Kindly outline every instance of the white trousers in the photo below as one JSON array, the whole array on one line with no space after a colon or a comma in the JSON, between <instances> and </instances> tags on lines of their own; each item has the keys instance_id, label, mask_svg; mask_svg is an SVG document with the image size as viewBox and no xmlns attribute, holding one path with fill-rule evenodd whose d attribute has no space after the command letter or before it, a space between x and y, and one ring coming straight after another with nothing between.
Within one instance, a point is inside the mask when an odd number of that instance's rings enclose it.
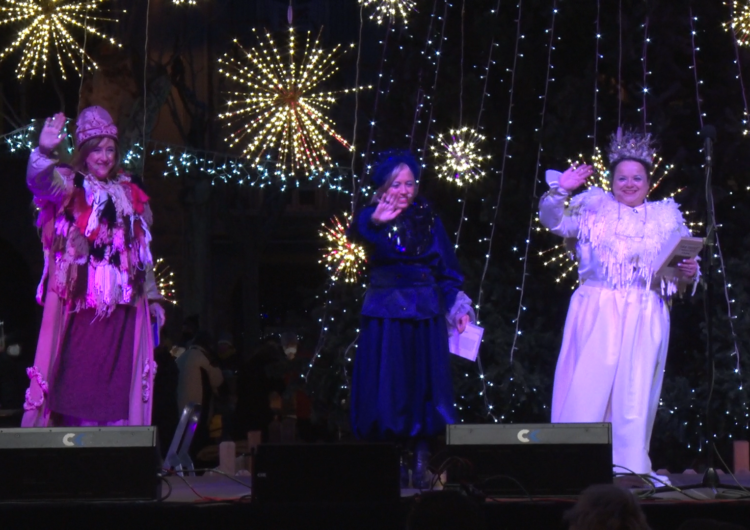
<instances>
[{"instance_id":1,"label":"white trousers","mask_svg":"<svg viewBox=\"0 0 750 530\"><path fill-rule=\"evenodd\" d=\"M656 292L643 289L618 290L584 284L575 291L571 300L564 331L562 346L556 369L553 393L552 422L559 423L611 422L613 437L613 464L640 474L652 473L652 467L648 452L652 430L659 402L668 347L670 319L667 305ZM620 468L615 468L615 472L627 472Z\"/></svg>"}]
</instances>

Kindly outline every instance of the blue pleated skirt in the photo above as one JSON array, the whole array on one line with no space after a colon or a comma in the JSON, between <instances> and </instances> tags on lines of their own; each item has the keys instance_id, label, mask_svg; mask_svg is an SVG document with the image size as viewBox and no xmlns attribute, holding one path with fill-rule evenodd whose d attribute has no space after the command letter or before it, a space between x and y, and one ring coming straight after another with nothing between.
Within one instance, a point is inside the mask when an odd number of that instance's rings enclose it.
<instances>
[{"instance_id":1,"label":"blue pleated skirt","mask_svg":"<svg viewBox=\"0 0 750 530\"><path fill-rule=\"evenodd\" d=\"M444 315L421 320L384 319L363 316L354 364L351 398L351 423L354 434L359 438L370 440L397 440L412 437L431 436L444 433L446 424L456 423L448 344L448 336Z\"/></svg>"}]
</instances>

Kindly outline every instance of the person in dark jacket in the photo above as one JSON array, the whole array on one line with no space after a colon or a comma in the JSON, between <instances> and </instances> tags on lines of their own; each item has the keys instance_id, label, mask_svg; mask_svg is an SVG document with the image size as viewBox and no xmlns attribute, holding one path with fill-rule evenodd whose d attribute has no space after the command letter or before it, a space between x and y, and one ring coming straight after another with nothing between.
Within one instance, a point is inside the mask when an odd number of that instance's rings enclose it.
<instances>
[{"instance_id":1,"label":"person in dark jacket","mask_svg":"<svg viewBox=\"0 0 750 530\"><path fill-rule=\"evenodd\" d=\"M449 356L448 327L452 326L462 333L471 317L471 301L461 290L463 280L453 247L440 220L428 202L417 196L420 167L409 153L390 152L373 172L372 182L377 188L372 204L362 209L355 217L349 229L349 238L365 246L370 268L370 283L362 307L360 332L353 372L351 402L351 423L354 434L362 439L402 441L412 439L426 439L443 432L446 425L456 421Z\"/></svg>"},{"instance_id":2,"label":"person in dark jacket","mask_svg":"<svg viewBox=\"0 0 750 530\"><path fill-rule=\"evenodd\" d=\"M277 340L267 340L254 350L251 356L240 366L237 377L237 403L233 427L233 438L237 440L246 439L248 431L261 431L263 442L269 441L269 426L279 411L275 411L271 404L272 397L282 394L285 388L282 369L285 359L283 351Z\"/></svg>"}]
</instances>

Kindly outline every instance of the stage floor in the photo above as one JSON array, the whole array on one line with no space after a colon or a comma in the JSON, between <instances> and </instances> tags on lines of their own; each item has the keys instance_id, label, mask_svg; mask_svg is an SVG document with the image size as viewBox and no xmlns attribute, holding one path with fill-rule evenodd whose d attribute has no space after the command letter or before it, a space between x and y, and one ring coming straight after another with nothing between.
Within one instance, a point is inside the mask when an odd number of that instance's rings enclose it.
<instances>
[{"instance_id":1,"label":"stage floor","mask_svg":"<svg viewBox=\"0 0 750 530\"><path fill-rule=\"evenodd\" d=\"M670 487L662 487L655 491L645 487L636 487L642 483L626 477L616 479L616 483L624 487L628 487L646 503L654 501L705 501L720 500L750 500L750 474L741 474L734 477L728 474L720 474L721 484L737 488L733 489L718 488L717 493L706 487L699 487L703 476L695 473L667 474L672 483ZM250 500L251 490L250 477L237 476L231 478L217 472L210 472L200 476L170 476L165 479L169 485L163 488L164 502L177 503L189 503L213 501L241 501ZM416 489L401 489L402 500L423 493ZM492 502L508 499L510 501L529 501L527 496L492 498ZM546 497L537 497L542 500L561 499L567 502L575 502L575 497ZM744 488L749 491L745 492L739 488Z\"/></svg>"},{"instance_id":2,"label":"stage floor","mask_svg":"<svg viewBox=\"0 0 750 530\"><path fill-rule=\"evenodd\" d=\"M0 525L3 529L28 528L68 528L72 526L119 528L163 528L198 529L245 527L255 529L281 530L290 529L353 529L404 530L408 514L417 501L420 492L412 489L402 490L401 500L392 502L371 502L364 498L362 502L334 503L281 502L260 504L250 501L250 477L230 477L210 472L202 476L166 478L162 492L164 499L158 502L109 501L23 502L0 502ZM675 488L650 494L645 488L634 491L643 497L641 504L653 530L674 530L687 519L710 518L742 525L750 530L750 500L719 500L707 487L682 491L683 487L701 483L701 474L676 474L669 476ZM479 503L489 529L514 530L564 530L563 514L575 504L576 497L539 498L507 497L491 497ZM750 475L737 477L741 484L750 490ZM722 475L722 483L734 483L730 475Z\"/></svg>"}]
</instances>

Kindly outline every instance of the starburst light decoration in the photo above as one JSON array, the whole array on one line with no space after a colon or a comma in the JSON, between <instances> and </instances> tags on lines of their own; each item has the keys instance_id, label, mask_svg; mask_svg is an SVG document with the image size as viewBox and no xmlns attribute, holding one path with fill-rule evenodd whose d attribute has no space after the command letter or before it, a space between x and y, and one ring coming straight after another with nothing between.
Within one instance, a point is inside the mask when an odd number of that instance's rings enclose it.
<instances>
[{"instance_id":1,"label":"starburst light decoration","mask_svg":"<svg viewBox=\"0 0 750 530\"><path fill-rule=\"evenodd\" d=\"M85 50L80 38L74 37L73 32L86 36L91 35L109 41L112 45L121 46L114 38L103 33L93 25L97 23L116 20L101 16L100 5L107 0L5 0L5 4L0 6L0 26L13 24L21 28L12 43L0 52L0 62L16 50L20 50L21 59L16 69L17 78L33 77L41 73L42 77L46 76L48 62L56 61L60 68L62 77L66 80L66 65L73 68L78 75L82 75L81 68L87 64L94 68L99 67Z\"/></svg>"},{"instance_id":2,"label":"starburst light decoration","mask_svg":"<svg viewBox=\"0 0 750 530\"><path fill-rule=\"evenodd\" d=\"M414 0L359 0L360 4L366 7L372 7L373 11L370 16L371 20L376 20L378 24L382 24L386 20L393 20L400 16L406 24L408 13L411 11L416 11L416 4Z\"/></svg>"},{"instance_id":3,"label":"starburst light decoration","mask_svg":"<svg viewBox=\"0 0 750 530\"><path fill-rule=\"evenodd\" d=\"M746 0L742 1L734 0L732 6L732 18L730 22L723 24L726 30L733 30L738 43L742 45L750 46L750 1Z\"/></svg>"},{"instance_id":4,"label":"starburst light decoration","mask_svg":"<svg viewBox=\"0 0 750 530\"><path fill-rule=\"evenodd\" d=\"M174 278L174 274L162 258L158 258L154 264L153 269L155 281L160 294L162 295L165 300L177 306L177 293Z\"/></svg>"},{"instance_id":5,"label":"starburst light decoration","mask_svg":"<svg viewBox=\"0 0 750 530\"><path fill-rule=\"evenodd\" d=\"M336 63L341 54L341 47L337 46L329 53L319 48L320 36L312 40L309 32L301 54L295 48L296 41L294 31L290 29L288 49L282 56L268 31L258 39L259 47L246 50L237 44L244 55L240 60L228 54L221 58L219 72L242 89L229 93L228 111L220 115L231 130L226 140L232 146L241 145L243 157L251 158L256 165L264 158L276 160L276 175L283 177L302 171L316 175L332 165L332 159L326 149L326 136L332 137L349 150L354 148L335 131L333 121L325 114L336 100L337 95L353 92L365 87L329 92L320 90L320 85L338 70Z\"/></svg>"},{"instance_id":6,"label":"starburst light decoration","mask_svg":"<svg viewBox=\"0 0 750 530\"><path fill-rule=\"evenodd\" d=\"M491 157L483 154L479 148L479 144L486 138L467 126L460 129L450 130L448 134L437 136L438 143L433 145L432 148L437 159L436 170L439 177L449 180L460 186L477 180L486 174L481 165Z\"/></svg>"},{"instance_id":7,"label":"starburst light decoration","mask_svg":"<svg viewBox=\"0 0 750 530\"><path fill-rule=\"evenodd\" d=\"M318 233L327 241L323 257L320 262L325 264L332 281L337 281L341 279L348 283L355 283L362 274L362 268L366 260L365 250L362 246L352 242L346 237L346 229L351 219L349 215L344 214L345 224L341 222L337 216L332 217L330 225L322 224L323 229Z\"/></svg>"}]
</instances>

